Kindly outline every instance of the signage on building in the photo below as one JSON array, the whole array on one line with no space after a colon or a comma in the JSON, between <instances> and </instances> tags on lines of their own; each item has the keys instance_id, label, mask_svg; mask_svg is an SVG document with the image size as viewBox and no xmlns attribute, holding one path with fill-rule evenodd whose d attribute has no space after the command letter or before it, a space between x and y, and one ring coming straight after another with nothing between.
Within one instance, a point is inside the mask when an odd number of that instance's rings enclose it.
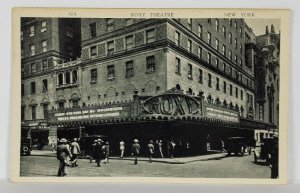
<instances>
[{"instance_id":1,"label":"signage on building","mask_svg":"<svg viewBox=\"0 0 300 193\"><path fill-rule=\"evenodd\" d=\"M228 121L235 122L239 122L239 117L238 112L231 111L227 109L220 108L211 106L207 106L206 109L206 115L207 117L216 119Z\"/></svg>"},{"instance_id":2,"label":"signage on building","mask_svg":"<svg viewBox=\"0 0 300 193\"><path fill-rule=\"evenodd\" d=\"M71 121L92 120L96 120L110 118L117 118L128 117L129 115L128 107L126 106L120 106L116 107L98 108L93 107L92 109L65 109L61 111L52 112L50 117L49 115L49 122L64 122Z\"/></svg>"},{"instance_id":3,"label":"signage on building","mask_svg":"<svg viewBox=\"0 0 300 193\"><path fill-rule=\"evenodd\" d=\"M190 96L181 94L174 93L168 94L159 95L145 100L143 104L142 105L143 111L149 114L157 114L174 116L181 115L193 115L198 113L199 111L200 105L198 101L194 98Z\"/></svg>"}]
</instances>

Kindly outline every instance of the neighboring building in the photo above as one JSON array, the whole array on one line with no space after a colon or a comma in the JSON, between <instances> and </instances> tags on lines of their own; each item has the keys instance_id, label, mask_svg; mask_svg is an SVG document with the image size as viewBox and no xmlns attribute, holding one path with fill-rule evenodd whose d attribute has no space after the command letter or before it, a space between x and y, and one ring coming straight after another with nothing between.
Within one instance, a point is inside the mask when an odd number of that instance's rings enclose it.
<instances>
[{"instance_id":1,"label":"neighboring building","mask_svg":"<svg viewBox=\"0 0 300 193\"><path fill-rule=\"evenodd\" d=\"M256 95L256 116L257 120L265 122L273 125L273 127L269 128L268 132L258 132L256 137L259 142L261 138L273 137L271 136L278 131L279 121L279 101L280 63L280 34L275 32L275 29L273 25L271 25L271 30L270 32L268 26L266 26L266 33L257 37L257 45L259 52L258 59L256 67L256 84L257 88Z\"/></svg>"},{"instance_id":2,"label":"neighboring building","mask_svg":"<svg viewBox=\"0 0 300 193\"><path fill-rule=\"evenodd\" d=\"M144 143L150 138L167 140L176 139L178 143L187 143L194 147L204 147L208 141L213 149L219 146L219 140L231 136L244 136L250 138L254 136L254 130L259 128L265 129L266 125L255 121L255 86L254 81L256 50L255 46L246 46L255 43L255 36L243 19L117 19L108 18L104 19L81 19L81 37L81 58L74 61L54 64L50 73L44 73L49 79L48 99L43 92L40 97L27 94L23 101L26 108L31 107L31 111L26 111L25 120L31 120L35 111L42 111L43 104L47 103L50 110L48 140L55 140L62 137L70 138L98 134L107 135L111 141L116 142L122 139L130 144L133 137L141 139ZM32 80L27 77L25 82L30 85ZM42 81L42 75L37 75L40 84ZM194 123L185 120L199 120ZM73 28L77 34L79 28ZM53 41L58 40L53 36ZM26 84L25 88L31 88Z\"/></svg>"},{"instance_id":3,"label":"neighboring building","mask_svg":"<svg viewBox=\"0 0 300 193\"><path fill-rule=\"evenodd\" d=\"M80 45L81 41L80 26L80 19L68 19L46 18L21 18L21 55L22 83L21 88L22 100L21 102L22 136L27 136L32 138L34 143L38 140L48 140L48 129L45 130L47 118L47 112L50 107L56 107L56 80L53 75L55 74L55 68L57 65L70 60L74 60L80 57L81 51Z\"/></svg>"}]
</instances>

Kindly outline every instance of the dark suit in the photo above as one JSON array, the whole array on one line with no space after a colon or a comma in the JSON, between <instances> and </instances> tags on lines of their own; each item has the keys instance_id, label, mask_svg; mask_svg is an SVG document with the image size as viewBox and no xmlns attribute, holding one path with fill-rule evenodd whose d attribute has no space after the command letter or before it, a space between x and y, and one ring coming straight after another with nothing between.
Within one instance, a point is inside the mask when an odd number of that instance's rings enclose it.
<instances>
[{"instance_id":1,"label":"dark suit","mask_svg":"<svg viewBox=\"0 0 300 193\"><path fill-rule=\"evenodd\" d=\"M65 171L66 159L68 156L71 156L71 153L69 149L69 146L65 144L60 144L59 146L58 144L57 151L57 158L60 162L59 168L58 171L58 176L62 176L66 175Z\"/></svg>"}]
</instances>

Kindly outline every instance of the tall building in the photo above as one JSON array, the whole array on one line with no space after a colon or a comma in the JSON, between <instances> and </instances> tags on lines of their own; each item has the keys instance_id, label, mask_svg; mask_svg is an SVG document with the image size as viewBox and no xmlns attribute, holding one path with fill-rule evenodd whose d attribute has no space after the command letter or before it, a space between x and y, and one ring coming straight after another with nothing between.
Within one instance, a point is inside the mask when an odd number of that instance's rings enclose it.
<instances>
[{"instance_id":1,"label":"tall building","mask_svg":"<svg viewBox=\"0 0 300 193\"><path fill-rule=\"evenodd\" d=\"M56 104L56 80L54 77L56 66L67 61L73 61L80 57L81 52L80 43L81 45L80 19L37 18L21 18L21 67L22 77L21 92L22 98L21 105L22 135L31 137L33 141L40 140L48 140L48 129L46 129L47 115L48 109Z\"/></svg>"},{"instance_id":2,"label":"tall building","mask_svg":"<svg viewBox=\"0 0 300 193\"><path fill-rule=\"evenodd\" d=\"M279 121L279 98L280 62L280 34L276 33L275 29L273 25L271 25L271 29L269 32L269 26L266 26L266 31L264 35L257 36L257 46L259 54L258 55L256 69L255 68L257 89L256 96L256 118L259 120L273 125L269 130L269 132L261 132L255 137L259 138L270 137L278 131Z\"/></svg>"},{"instance_id":3,"label":"tall building","mask_svg":"<svg viewBox=\"0 0 300 193\"><path fill-rule=\"evenodd\" d=\"M144 144L150 139L176 140L178 144L189 144L194 152L198 152L209 143L211 148L218 148L220 140L232 136L243 136L251 139L254 135L254 130L267 128L266 124L255 120L255 86L254 82L256 54L256 37L243 19L189 19L115 19L111 18L93 19L84 18L80 20L81 32L81 55L80 59L68 62L54 64L51 73L45 73L49 78L47 97L40 88L40 95L31 95L24 102L25 108L32 107L26 113L25 121L30 122L35 111L43 112L43 108L50 109L47 121L48 141L63 137L70 138L99 134L108 136L109 140L117 144L121 140L131 143L132 138L139 138ZM42 85L43 75L35 75ZM28 78L24 81L31 85L32 80ZM47 107L36 105L46 103ZM62 39L53 37L53 41ZM74 27L74 34L79 29ZM33 86L24 85L27 89Z\"/></svg>"}]
</instances>

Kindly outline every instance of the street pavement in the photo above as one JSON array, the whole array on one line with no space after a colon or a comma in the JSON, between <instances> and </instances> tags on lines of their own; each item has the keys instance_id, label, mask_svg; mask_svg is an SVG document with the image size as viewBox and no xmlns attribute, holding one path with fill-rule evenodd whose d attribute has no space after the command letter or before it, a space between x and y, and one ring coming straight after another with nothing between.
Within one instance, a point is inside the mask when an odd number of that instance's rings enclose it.
<instances>
[{"instance_id":1,"label":"street pavement","mask_svg":"<svg viewBox=\"0 0 300 193\"><path fill-rule=\"evenodd\" d=\"M266 164L262 163L255 164L253 161L253 156L238 157L237 156L227 157L220 159L216 159L204 161L198 161L182 164L175 164L156 162L149 163L148 161L140 161L138 165L134 165L132 160L122 160L116 159L110 160L110 163L105 164L101 162L101 167L96 167L96 163L91 163L86 159L80 159L78 162L79 166L74 168L66 167L67 175L73 177L79 176L84 177L124 177L128 176L133 177L186 177L209 178L270 178L270 169ZM41 156L22 156L21 159L20 176L26 176L37 177L39 176L52 177L57 175L57 173L59 162L55 157Z\"/></svg>"}]
</instances>

